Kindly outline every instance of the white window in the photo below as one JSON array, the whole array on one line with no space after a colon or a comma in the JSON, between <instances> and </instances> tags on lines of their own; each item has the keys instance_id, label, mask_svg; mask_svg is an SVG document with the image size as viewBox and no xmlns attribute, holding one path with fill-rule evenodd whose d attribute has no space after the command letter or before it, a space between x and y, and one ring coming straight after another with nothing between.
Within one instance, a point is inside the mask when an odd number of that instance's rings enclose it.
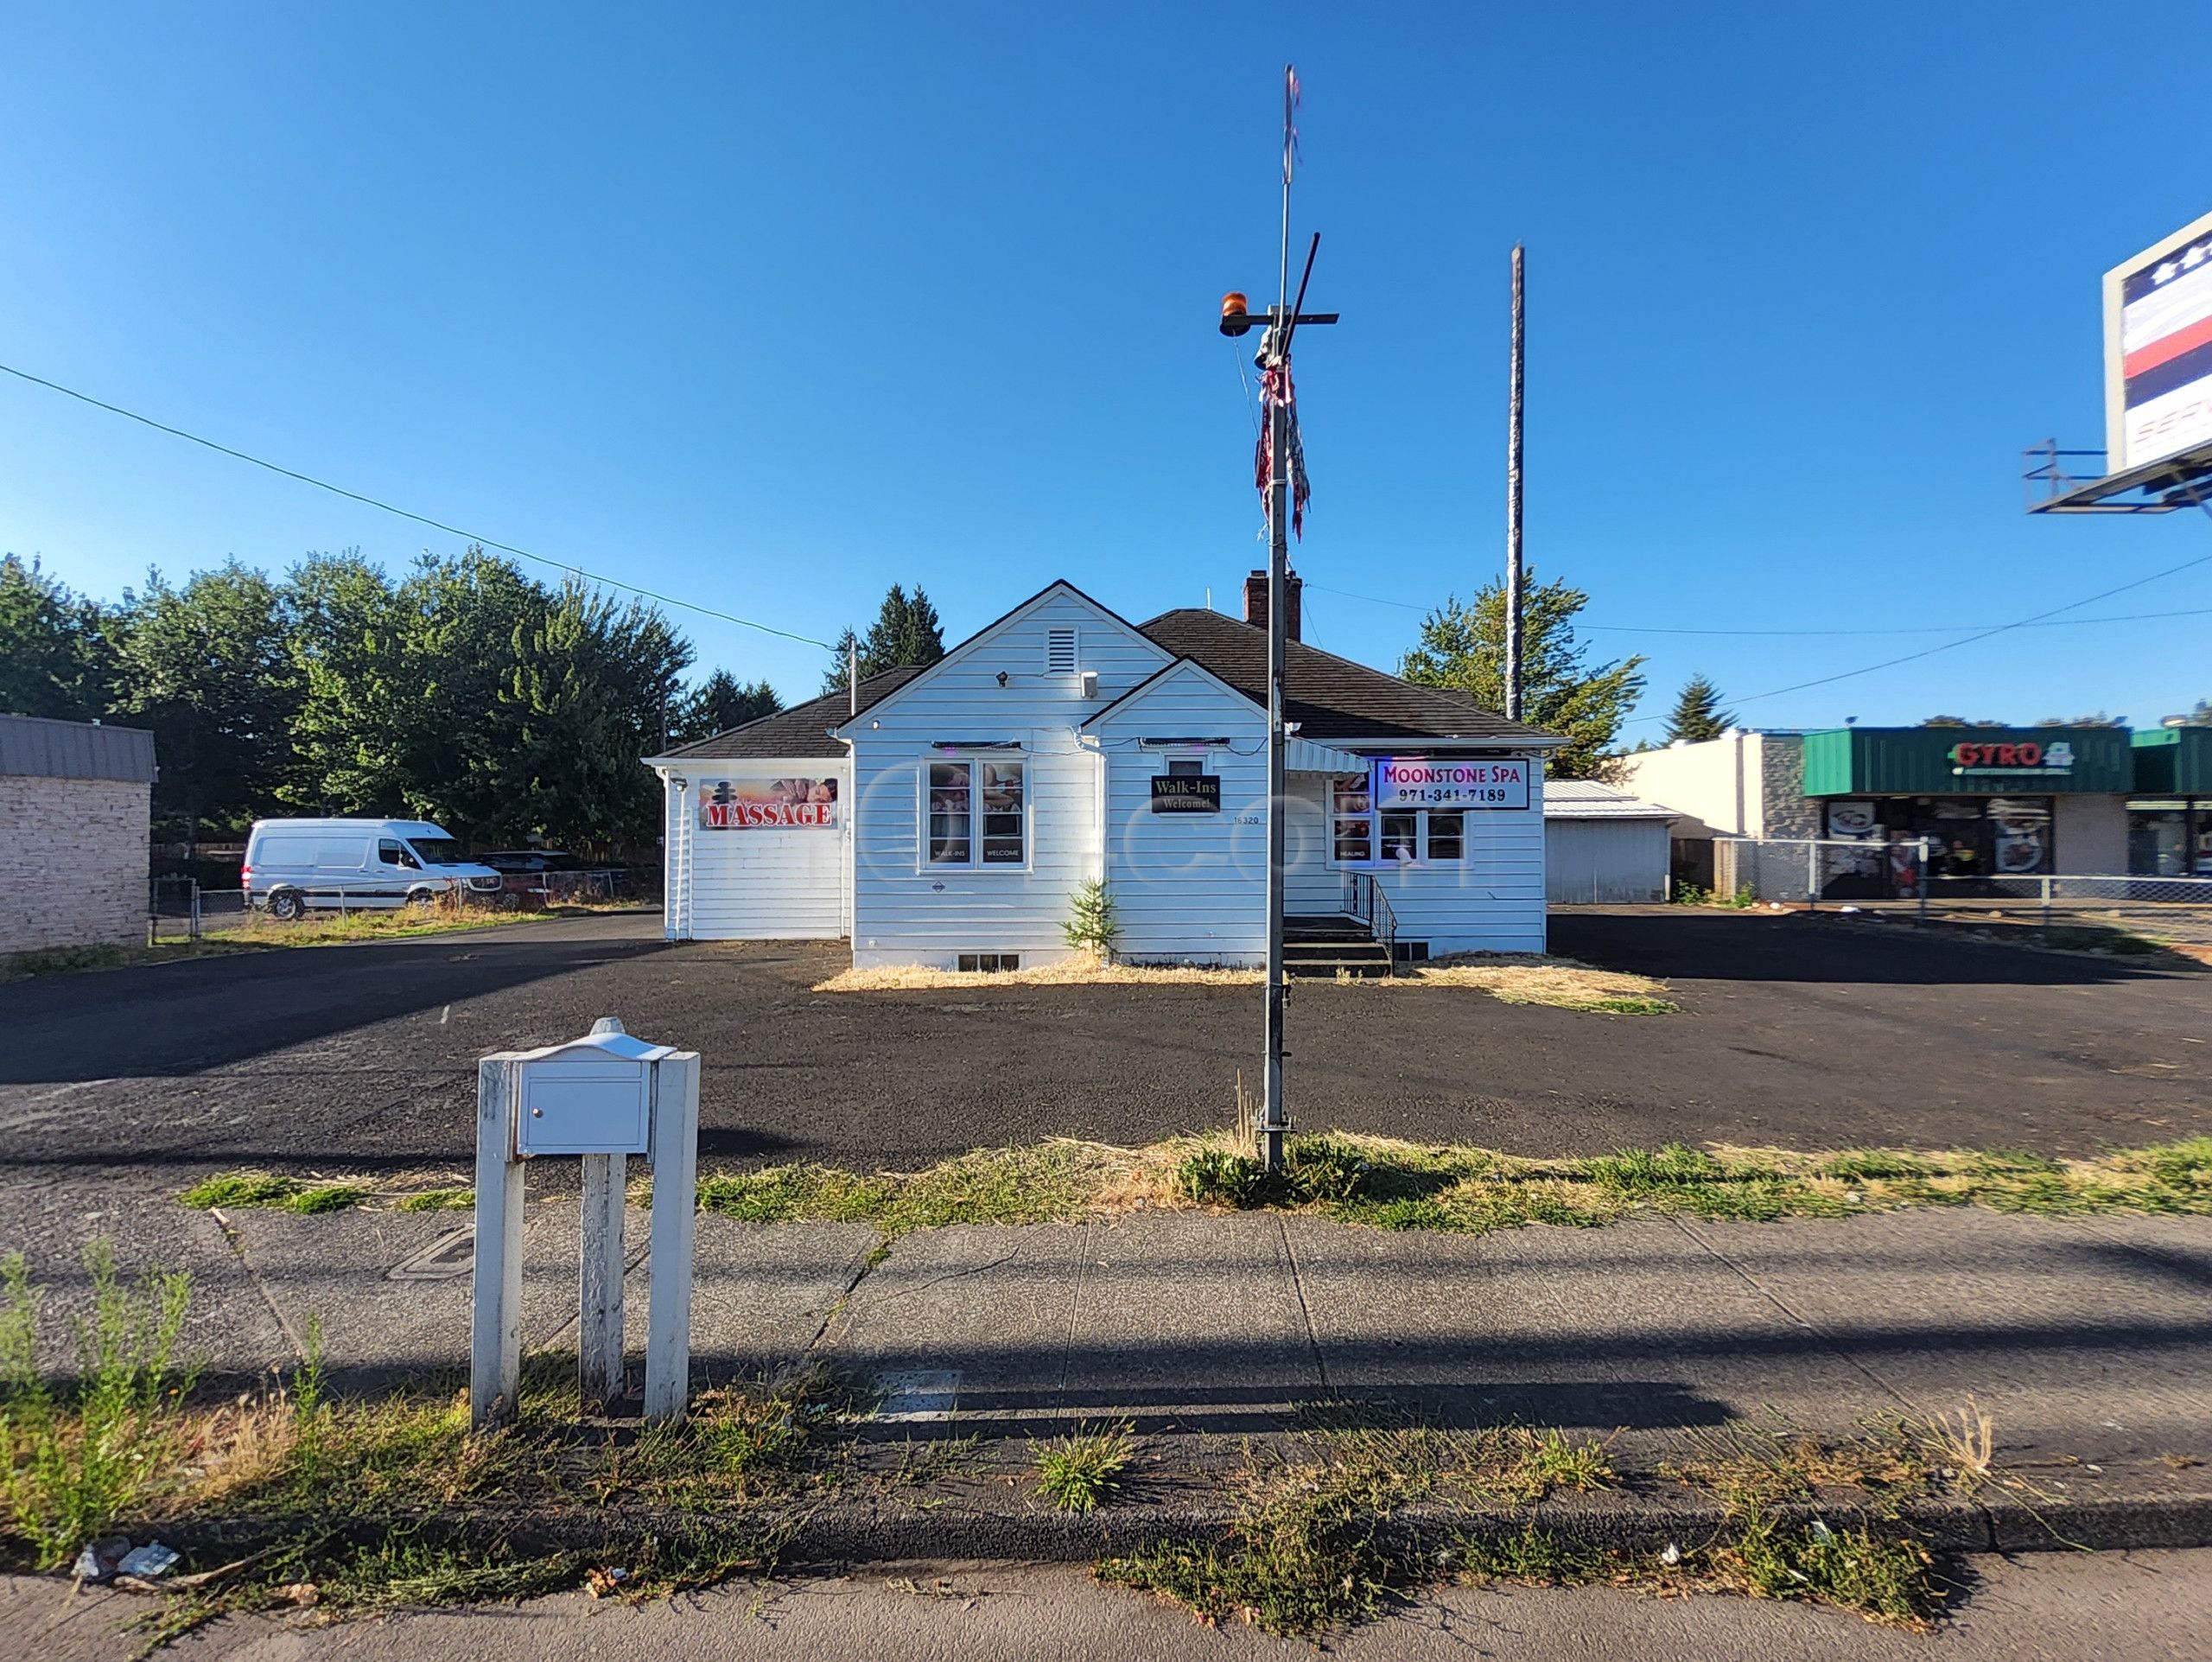
<instances>
[{"instance_id":1,"label":"white window","mask_svg":"<svg viewBox=\"0 0 2212 1662\"><path fill-rule=\"evenodd\" d=\"M1329 786L1333 863L1341 866L1436 864L1459 864L1465 858L1465 812L1459 809L1376 811L1367 775L1335 778Z\"/></svg>"},{"instance_id":2,"label":"white window","mask_svg":"<svg viewBox=\"0 0 2212 1662\"><path fill-rule=\"evenodd\" d=\"M925 761L926 780L925 863L931 867L1021 866L1026 863L1026 765L1020 761L965 759Z\"/></svg>"},{"instance_id":3,"label":"white window","mask_svg":"<svg viewBox=\"0 0 2212 1662\"><path fill-rule=\"evenodd\" d=\"M1077 671L1077 631L1073 627L1054 627L1047 630L1045 671L1048 674L1073 674Z\"/></svg>"}]
</instances>

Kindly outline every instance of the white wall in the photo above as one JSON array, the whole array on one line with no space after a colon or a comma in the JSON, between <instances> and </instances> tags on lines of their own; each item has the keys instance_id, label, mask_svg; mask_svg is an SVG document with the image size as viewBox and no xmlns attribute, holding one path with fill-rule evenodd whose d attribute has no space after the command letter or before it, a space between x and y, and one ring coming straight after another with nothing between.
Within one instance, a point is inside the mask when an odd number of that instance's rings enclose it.
<instances>
[{"instance_id":1,"label":"white wall","mask_svg":"<svg viewBox=\"0 0 2212 1662\"><path fill-rule=\"evenodd\" d=\"M1075 888L1103 873L1099 756L1076 742L1080 724L1171 661L1164 650L1065 587L1056 586L955 652L853 724L857 837L854 864L854 954L856 965L950 965L962 952L1020 952L1025 964L1054 962L1070 954L1061 932ZM921 864L920 825L925 765L958 754L931 750L939 742L985 743L1018 742L1027 767L1027 859L1025 868L932 868ZM1077 668L1097 673L1096 697L1083 699L1080 675L1049 674L1045 668L1047 631L1055 626L1077 629Z\"/></svg>"},{"instance_id":2,"label":"white wall","mask_svg":"<svg viewBox=\"0 0 2212 1662\"><path fill-rule=\"evenodd\" d=\"M1106 780L1104 869L1120 922L1119 956L1131 959L1257 965L1266 962L1267 767L1265 715L1253 703L1187 664L1171 671L1096 726ZM1221 780L1219 814L1154 813L1150 781L1175 756L1203 758L1205 771ZM1227 737L1230 746L1165 751L1140 748L1145 736Z\"/></svg>"},{"instance_id":3,"label":"white wall","mask_svg":"<svg viewBox=\"0 0 2212 1662\"><path fill-rule=\"evenodd\" d=\"M1664 901L1670 860L1669 825L1665 820L1618 818L1552 818L1546 821L1546 888L1548 900L1557 904L1628 904Z\"/></svg>"},{"instance_id":4,"label":"white wall","mask_svg":"<svg viewBox=\"0 0 2212 1662\"><path fill-rule=\"evenodd\" d=\"M1527 809L1468 811L1465 816L1465 857L1457 863L1421 866L1379 865L1370 868L1392 906L1401 941L1427 941L1432 956L1465 952L1541 952L1546 946L1545 849L1540 765L1532 761L1530 800ZM1287 886L1287 905L1292 913L1334 913L1341 904L1341 869L1331 864L1322 777L1299 774L1288 781L1293 809L1287 827L1287 850L1294 863ZM1421 754L1418 743L1402 742L1392 748L1393 754Z\"/></svg>"},{"instance_id":5,"label":"white wall","mask_svg":"<svg viewBox=\"0 0 2212 1662\"><path fill-rule=\"evenodd\" d=\"M671 792L665 845L668 868L664 904L670 933L678 938L712 939L836 939L847 933L846 877L852 784L850 763L825 758L690 763L680 775L688 781L680 800ZM760 785L793 776L838 779L842 823L836 829L792 828L702 829L697 808L721 780Z\"/></svg>"}]
</instances>

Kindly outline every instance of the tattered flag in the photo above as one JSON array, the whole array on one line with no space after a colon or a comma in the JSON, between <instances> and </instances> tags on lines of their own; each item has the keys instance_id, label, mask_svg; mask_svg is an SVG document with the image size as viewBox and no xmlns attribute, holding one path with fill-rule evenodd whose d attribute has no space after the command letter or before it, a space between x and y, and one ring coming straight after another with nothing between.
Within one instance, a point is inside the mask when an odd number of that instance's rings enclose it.
<instances>
[{"instance_id":1,"label":"tattered flag","mask_svg":"<svg viewBox=\"0 0 2212 1662\"><path fill-rule=\"evenodd\" d=\"M1272 363L1262 372L1261 400L1263 417L1255 450L1255 481L1268 513L1273 514L1273 409L1278 403L1282 406L1287 441L1287 462L1291 501L1291 530L1302 541L1302 519L1310 495L1295 404L1294 387L1288 362L1285 360Z\"/></svg>"}]
</instances>

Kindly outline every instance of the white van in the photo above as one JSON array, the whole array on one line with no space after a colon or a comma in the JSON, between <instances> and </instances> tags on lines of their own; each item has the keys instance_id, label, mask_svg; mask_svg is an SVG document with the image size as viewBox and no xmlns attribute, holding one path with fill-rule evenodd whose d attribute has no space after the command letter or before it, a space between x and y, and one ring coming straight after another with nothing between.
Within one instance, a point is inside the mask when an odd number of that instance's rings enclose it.
<instances>
[{"instance_id":1,"label":"white van","mask_svg":"<svg viewBox=\"0 0 2212 1662\"><path fill-rule=\"evenodd\" d=\"M450 895L495 901L504 882L498 870L467 861L459 843L437 825L425 822L362 818L287 818L255 821L250 831L242 873L247 903L281 920L296 920L309 908L380 909L434 903Z\"/></svg>"}]
</instances>

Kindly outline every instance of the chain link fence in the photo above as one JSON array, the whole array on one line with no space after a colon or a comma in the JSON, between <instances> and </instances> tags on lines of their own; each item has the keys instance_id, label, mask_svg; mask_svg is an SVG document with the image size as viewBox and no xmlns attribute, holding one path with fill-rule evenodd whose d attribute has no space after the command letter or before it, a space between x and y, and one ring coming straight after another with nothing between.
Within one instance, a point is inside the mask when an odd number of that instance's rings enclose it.
<instances>
[{"instance_id":1,"label":"chain link fence","mask_svg":"<svg viewBox=\"0 0 2212 1662\"><path fill-rule=\"evenodd\" d=\"M2153 943L2212 947L2212 878L2083 874L1940 876L1930 871L1929 844L1923 841L1714 838L1713 898L1746 905L1771 904L1906 916L1917 922L2032 927L2053 941L2071 931L2090 945L2099 939L2139 937Z\"/></svg>"}]
</instances>

